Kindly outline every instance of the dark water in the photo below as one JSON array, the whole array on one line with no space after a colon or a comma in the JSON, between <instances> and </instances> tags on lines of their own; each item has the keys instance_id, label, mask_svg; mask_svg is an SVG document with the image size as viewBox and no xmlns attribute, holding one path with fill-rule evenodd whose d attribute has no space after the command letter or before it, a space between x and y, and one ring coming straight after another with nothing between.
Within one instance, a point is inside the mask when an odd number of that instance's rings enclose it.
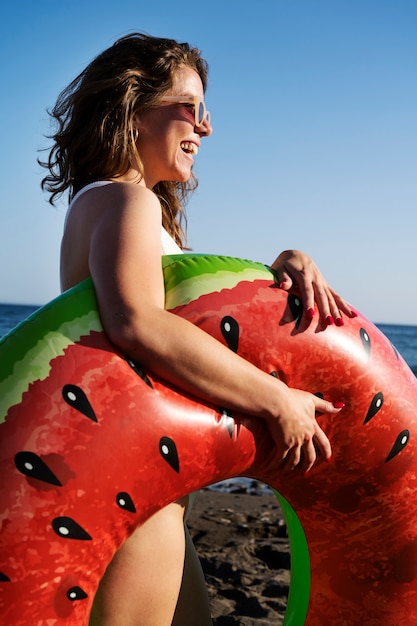
<instances>
[{"instance_id":1,"label":"dark water","mask_svg":"<svg viewBox=\"0 0 417 626\"><path fill-rule=\"evenodd\" d=\"M0 338L6 334L38 308L37 306L29 305L0 304Z\"/></svg>"},{"instance_id":2,"label":"dark water","mask_svg":"<svg viewBox=\"0 0 417 626\"><path fill-rule=\"evenodd\" d=\"M382 324L377 324L378 327L394 345L413 371L417 377L417 326Z\"/></svg>"}]
</instances>

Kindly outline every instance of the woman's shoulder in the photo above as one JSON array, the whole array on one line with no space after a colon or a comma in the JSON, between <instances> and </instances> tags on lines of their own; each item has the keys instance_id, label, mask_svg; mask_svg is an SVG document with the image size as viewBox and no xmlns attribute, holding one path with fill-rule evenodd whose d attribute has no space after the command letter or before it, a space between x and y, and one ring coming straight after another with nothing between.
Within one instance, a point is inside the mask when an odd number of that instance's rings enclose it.
<instances>
[{"instance_id":1,"label":"woman's shoulder","mask_svg":"<svg viewBox=\"0 0 417 626\"><path fill-rule=\"evenodd\" d=\"M82 194L74 198L68 209L64 226L64 234L72 237L85 236L90 238L93 232L114 232L119 229L136 231L136 233L145 230L155 229L155 233L159 230L162 222L162 212L159 200L153 192L141 185L123 182L106 185L93 185Z\"/></svg>"},{"instance_id":2,"label":"woman's shoulder","mask_svg":"<svg viewBox=\"0 0 417 626\"><path fill-rule=\"evenodd\" d=\"M71 205L83 198L96 196L101 198L112 197L116 195L127 197L142 197L159 202L154 192L143 185L132 181L124 181L104 180L90 183L78 191L72 200Z\"/></svg>"},{"instance_id":3,"label":"woman's shoulder","mask_svg":"<svg viewBox=\"0 0 417 626\"><path fill-rule=\"evenodd\" d=\"M78 213L82 213L87 210L93 213L98 210L102 214L108 211L113 213L117 210L120 214L124 209L129 210L130 206L136 208L139 206L146 208L147 206L160 209L160 203L154 192L142 185L129 182L97 181L86 186L79 191L74 197L69 206L67 214L67 220L70 214Z\"/></svg>"},{"instance_id":4,"label":"woman's shoulder","mask_svg":"<svg viewBox=\"0 0 417 626\"><path fill-rule=\"evenodd\" d=\"M76 202L81 197L90 190L103 187L112 184L113 181L107 180L102 180L98 181L95 181L88 184L81 188L74 196L71 201L70 206Z\"/></svg>"}]
</instances>

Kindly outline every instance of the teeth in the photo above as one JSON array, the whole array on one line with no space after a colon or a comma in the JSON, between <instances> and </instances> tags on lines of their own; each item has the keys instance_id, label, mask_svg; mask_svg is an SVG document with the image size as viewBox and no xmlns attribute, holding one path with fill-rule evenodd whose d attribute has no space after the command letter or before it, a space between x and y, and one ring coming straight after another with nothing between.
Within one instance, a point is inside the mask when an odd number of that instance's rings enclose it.
<instances>
[{"instance_id":1,"label":"teeth","mask_svg":"<svg viewBox=\"0 0 417 626\"><path fill-rule=\"evenodd\" d=\"M190 142L181 142L180 146L183 151L190 154L197 155L198 153L198 149L196 145L194 143Z\"/></svg>"}]
</instances>

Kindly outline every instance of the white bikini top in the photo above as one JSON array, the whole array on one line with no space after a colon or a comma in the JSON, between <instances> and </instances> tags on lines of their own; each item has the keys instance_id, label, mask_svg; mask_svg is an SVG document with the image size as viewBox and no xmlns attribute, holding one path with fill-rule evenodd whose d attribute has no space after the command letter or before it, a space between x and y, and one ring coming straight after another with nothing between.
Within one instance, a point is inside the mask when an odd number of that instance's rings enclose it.
<instances>
[{"instance_id":1,"label":"white bikini top","mask_svg":"<svg viewBox=\"0 0 417 626\"><path fill-rule=\"evenodd\" d=\"M163 255L174 254L182 254L182 250L168 233L162 225L161 227L161 246ZM99 187L107 185L112 183L114 181L97 181L87 185L80 190L73 198L68 208L65 219L64 229L66 224L70 211L74 203L82 194L91 189L95 187Z\"/></svg>"}]
</instances>

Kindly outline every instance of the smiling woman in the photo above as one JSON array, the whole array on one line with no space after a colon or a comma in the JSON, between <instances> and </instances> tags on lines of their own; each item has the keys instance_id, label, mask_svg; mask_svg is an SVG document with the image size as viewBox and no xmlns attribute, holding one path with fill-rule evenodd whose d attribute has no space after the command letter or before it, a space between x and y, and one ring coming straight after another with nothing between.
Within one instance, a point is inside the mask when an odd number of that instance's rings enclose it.
<instances>
[{"instance_id":1,"label":"smiling woman","mask_svg":"<svg viewBox=\"0 0 417 626\"><path fill-rule=\"evenodd\" d=\"M160 181L176 181L185 183L191 177L191 168L194 163L192 156L197 153L202 138L211 134L210 118L206 111L203 96L203 87L199 76L196 71L188 67L177 69L173 80L172 95L165 96L151 108L137 113L134 117L133 124L138 133L137 147L142 169L142 181L147 187L153 189ZM183 160L183 153L190 157ZM134 172L129 172L130 181Z\"/></svg>"},{"instance_id":2,"label":"smiling woman","mask_svg":"<svg viewBox=\"0 0 417 626\"><path fill-rule=\"evenodd\" d=\"M51 193L51 201L66 191L70 200L61 247L61 285L64 291L90 277L93 282L103 329L111 343L132 361L189 395L246 413L265 422L282 471L309 471L318 458L331 458L330 442L315 418L316 412L336 414L343 406L288 386L242 358L192 323L166 310L161 254L181 253L187 242L182 224L185 202L197 183L192 168L203 139L213 132L204 99L207 82L207 65L197 49L183 43L136 33L121 39L97 57L60 95L51 113L58 126L46 166L48 170L42 187ZM144 626L205 626L212 623L199 565L183 523L188 500L187 496L159 511L142 525L117 552L100 585L90 621L101 626L140 624ZM281 253L273 264L281 290L296 289L304 307L303 324L308 326L317 312L321 331L333 324L343 326L343 315L355 316L348 304L331 289L309 256L292 250Z\"/></svg>"}]
</instances>

